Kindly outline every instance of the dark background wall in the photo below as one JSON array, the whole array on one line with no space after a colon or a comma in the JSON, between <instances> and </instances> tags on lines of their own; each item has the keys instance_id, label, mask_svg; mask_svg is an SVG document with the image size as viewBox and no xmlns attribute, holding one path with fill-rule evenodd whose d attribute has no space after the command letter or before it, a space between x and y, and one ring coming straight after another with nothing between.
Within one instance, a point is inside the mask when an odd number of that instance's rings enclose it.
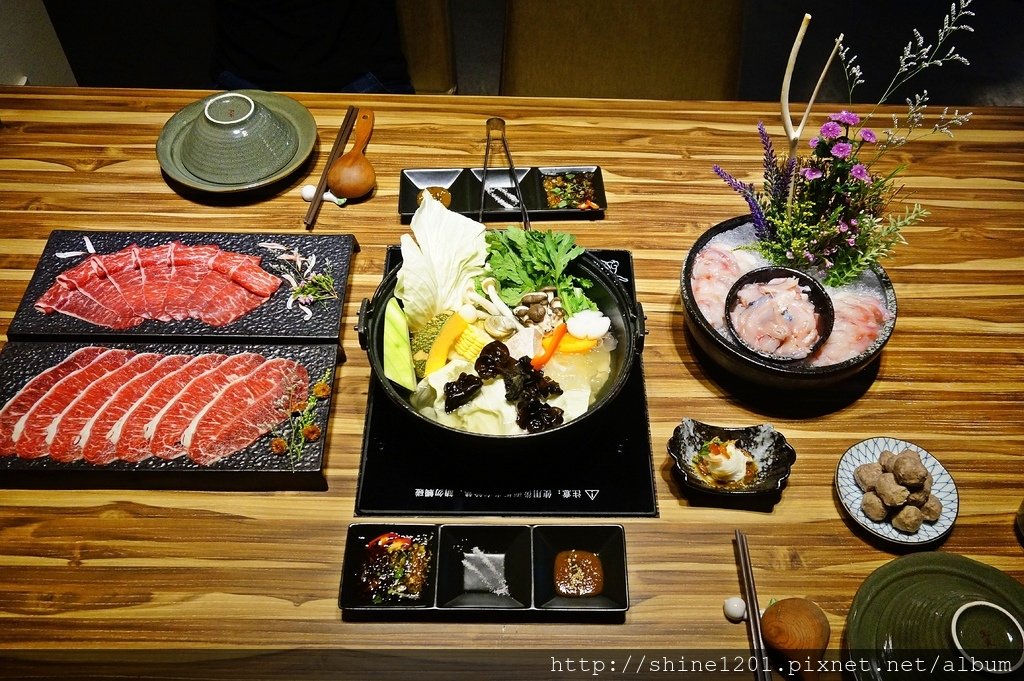
<instances>
[{"instance_id":1,"label":"dark background wall","mask_svg":"<svg viewBox=\"0 0 1024 681\"><path fill-rule=\"evenodd\" d=\"M874 102L895 72L899 53L917 27L928 42L933 42L944 14L953 0L865 0L842 4L810 0L746 0L743 36L736 37L743 42L739 95L741 99L777 101L787 57L804 12L813 16L797 65L792 92L794 102L808 97L837 34L845 31L845 42L863 65L866 83L856 90L857 101ZM209 62L215 35L211 2L204 0L105 0L99 3L76 0L46 0L45 4L80 86L210 88ZM976 32L955 34L955 45L972 63L971 67L949 66L924 74L893 100L897 103L910 94L927 87L935 105L1024 104L1024 45L1017 28L1024 25L1024 0L975 0L969 8L978 14L971 20ZM455 30L459 91L468 94L496 94L499 52L495 47L496 23L502 19L505 0L454 0L450 5ZM845 85L839 68L835 66L819 101L846 101ZM700 20L696 17L682 15L675 20Z\"/></svg>"},{"instance_id":2,"label":"dark background wall","mask_svg":"<svg viewBox=\"0 0 1024 681\"><path fill-rule=\"evenodd\" d=\"M955 0L861 0L841 5L814 0L748 0L745 7L744 44L740 85L741 99L772 101L780 97L782 76L804 12L813 15L796 66L791 96L795 102L808 98L839 33L844 33L844 43L862 66L865 82L854 91L855 102L876 102L895 74L902 49L913 37L913 29L918 28L928 45L935 42L943 17ZM1024 43L1019 36L1019 27L1024 26L1024 0L975 0L967 8L977 14L966 22L975 28L975 32L956 32L946 44L956 45L959 53L969 59L971 66L955 64L927 70L911 81L890 102L899 103L916 92L927 89L933 104L968 105L993 105L1024 104ZM840 67L834 65L819 97L819 101L847 101L846 83Z\"/></svg>"}]
</instances>

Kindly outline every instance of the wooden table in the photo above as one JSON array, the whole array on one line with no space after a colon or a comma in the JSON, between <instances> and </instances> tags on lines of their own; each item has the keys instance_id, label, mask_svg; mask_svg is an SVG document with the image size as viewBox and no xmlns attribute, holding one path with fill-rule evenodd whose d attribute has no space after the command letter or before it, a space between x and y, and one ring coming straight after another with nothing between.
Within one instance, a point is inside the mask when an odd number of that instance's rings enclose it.
<instances>
[{"instance_id":1,"label":"wooden table","mask_svg":"<svg viewBox=\"0 0 1024 681\"><path fill-rule=\"evenodd\" d=\"M932 212L886 265L899 297L899 322L873 379L854 380L823 401L793 395L766 401L762 390L739 385L694 357L694 344L685 331L679 293L679 269L689 246L705 229L746 209L710 170L716 161L751 182L759 177L760 153L755 124L763 119L782 148L777 107L761 103L617 101L430 96L381 97L296 94L316 117L321 142L312 162L274 193L258 196L184 197L162 178L153 147L162 126L175 111L206 93L181 91L21 88L0 88L0 331L5 333L51 229L249 231L301 234L305 209L298 190L317 179L348 104L374 108L377 125L367 153L376 168L379 186L372 200L342 208L324 205L315 232L356 234L362 249L354 261L341 339L349 360L338 369L333 417L328 431L327 492L240 493L4 490L0 495L0 641L4 648L316 648L457 647L491 649L748 649L745 628L722 618L722 600L740 591L732 541L734 527L747 531L761 600L804 595L823 606L833 629L830 649L839 650L852 597L865 577L898 554L856 536L832 493L836 460L850 445L868 436L891 435L919 443L943 462L960 487L960 518L941 551L961 553L1024 579L1024 555L1012 521L1024 494L1024 108L980 109L954 140L935 135L893 154L911 167L902 175L907 195ZM353 329L358 304L380 282L385 248L406 231L397 214L399 171L411 167L466 167L481 163L486 117L504 116L517 165L600 164L609 206L604 220L557 223L585 246L631 249L649 330L644 359L660 517L624 520L629 560L630 607L625 624L353 623L342 621L337 602L346 528L353 517L369 368ZM665 443L684 415L722 424L774 423L793 442L799 457L782 501L769 513L691 506L681 494L666 454Z\"/></svg>"}]
</instances>

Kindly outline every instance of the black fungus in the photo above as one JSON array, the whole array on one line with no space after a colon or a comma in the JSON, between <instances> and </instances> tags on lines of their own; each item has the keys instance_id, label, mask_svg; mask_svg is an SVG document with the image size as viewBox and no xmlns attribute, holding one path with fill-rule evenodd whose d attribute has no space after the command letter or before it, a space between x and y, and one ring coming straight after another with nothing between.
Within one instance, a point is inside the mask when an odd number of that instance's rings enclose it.
<instances>
[{"instance_id":1,"label":"black fungus","mask_svg":"<svg viewBox=\"0 0 1024 681\"><path fill-rule=\"evenodd\" d=\"M510 372L515 362L510 356L507 346L500 341L493 341L484 347L476 361L474 367L481 378L488 379L496 378Z\"/></svg>"},{"instance_id":2,"label":"black fungus","mask_svg":"<svg viewBox=\"0 0 1024 681\"><path fill-rule=\"evenodd\" d=\"M564 420L563 410L549 405L533 397L519 401L516 406L517 416L516 424L531 434L548 430L562 424Z\"/></svg>"},{"instance_id":3,"label":"black fungus","mask_svg":"<svg viewBox=\"0 0 1024 681\"><path fill-rule=\"evenodd\" d=\"M446 412L450 412L469 401L482 388L482 381L500 377L504 379L506 400L516 404L517 425L531 433L540 432L562 424L564 420L563 411L542 401L549 397L560 395L563 391L558 383L533 366L529 357L524 356L516 360L510 356L507 346L498 340L484 346L474 366L479 377L464 373L455 381L447 383L444 387Z\"/></svg>"},{"instance_id":4,"label":"black fungus","mask_svg":"<svg viewBox=\"0 0 1024 681\"><path fill-rule=\"evenodd\" d=\"M445 394L445 412L450 413L459 407L470 401L481 388L483 384L481 378L475 375L463 372L456 380L445 384L443 389Z\"/></svg>"}]
</instances>

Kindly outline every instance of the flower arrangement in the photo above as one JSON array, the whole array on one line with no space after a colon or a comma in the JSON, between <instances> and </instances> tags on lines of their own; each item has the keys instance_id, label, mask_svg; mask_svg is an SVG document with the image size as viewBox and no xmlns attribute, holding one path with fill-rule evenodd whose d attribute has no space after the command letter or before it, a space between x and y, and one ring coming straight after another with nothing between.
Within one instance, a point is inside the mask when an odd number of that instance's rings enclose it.
<instances>
[{"instance_id":1,"label":"flower arrangement","mask_svg":"<svg viewBox=\"0 0 1024 681\"><path fill-rule=\"evenodd\" d=\"M796 151L817 92L836 54L841 59L851 102L854 89L863 82L861 68L839 37L798 127L793 129L788 104L789 83L799 46L810 17L806 15L792 50L783 86L782 101L784 124L791 145L786 161L779 160L763 122L758 125L764 156L763 189L739 181L716 164L713 170L746 200L751 212L757 241L751 246L773 263L818 272L826 285L840 286L855 279L859 274L890 254L903 241L902 230L929 215L918 203L896 215L884 215L901 188L895 180L903 167L882 171L880 162L886 152L926 135L938 133L952 137L952 129L968 122L970 115L944 109L929 131L913 134L923 128L928 99L927 90L906 100L909 110L904 118L892 115L892 127L879 136L867 124L877 109L901 86L926 69L956 62L966 65L970 63L951 46L943 55L944 44L958 31L974 31L964 21L975 14L967 9L972 0L958 0L946 15L934 44L928 44L917 29L900 56L898 70L875 107L863 117L846 109L832 114L810 141L811 155L798 158Z\"/></svg>"}]
</instances>

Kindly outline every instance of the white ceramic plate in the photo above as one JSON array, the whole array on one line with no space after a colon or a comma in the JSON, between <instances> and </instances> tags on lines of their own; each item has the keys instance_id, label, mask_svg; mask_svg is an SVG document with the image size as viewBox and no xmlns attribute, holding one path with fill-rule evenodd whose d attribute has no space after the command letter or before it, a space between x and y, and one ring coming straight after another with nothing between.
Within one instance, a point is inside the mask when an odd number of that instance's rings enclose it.
<instances>
[{"instance_id":1,"label":"white ceramic plate","mask_svg":"<svg viewBox=\"0 0 1024 681\"><path fill-rule=\"evenodd\" d=\"M930 544L944 538L951 530L958 514L958 493L953 479L943 466L928 452L914 443L890 437L875 437L856 443L848 449L840 459L837 468L835 484L841 504L850 517L870 533L891 543L907 546ZM924 465L932 475L933 481L931 493L937 497L943 505L941 515L935 523L924 522L916 534L908 534L895 529L888 521L876 522L868 518L861 509L863 493L854 478L854 471L860 465L877 461L883 451L888 450L896 454L907 448L917 451Z\"/></svg>"}]
</instances>

